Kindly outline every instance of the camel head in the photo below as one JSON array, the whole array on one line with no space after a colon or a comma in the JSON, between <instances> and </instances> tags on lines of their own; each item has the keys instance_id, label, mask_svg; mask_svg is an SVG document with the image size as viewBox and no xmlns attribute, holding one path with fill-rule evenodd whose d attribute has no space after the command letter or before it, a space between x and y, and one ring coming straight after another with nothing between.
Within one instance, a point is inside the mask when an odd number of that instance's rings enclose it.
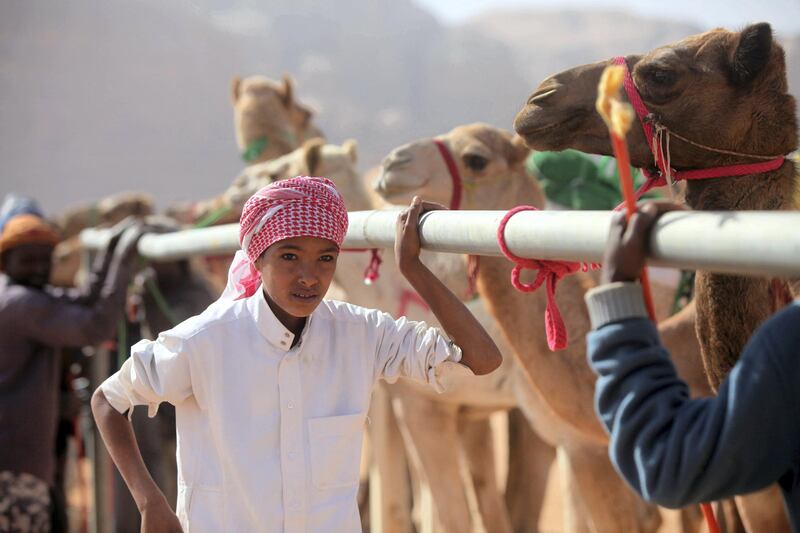
<instances>
[{"instance_id":1,"label":"camel head","mask_svg":"<svg viewBox=\"0 0 800 533\"><path fill-rule=\"evenodd\" d=\"M453 205L455 182L436 140L448 151L458 171L462 190L459 204L461 209L507 209L525 202L542 208L545 201L537 182L525 170L525 161L530 152L521 139L509 132L484 124L471 124L457 127L441 136L419 140L396 148L383 160L381 171L374 184L376 191L388 202L395 204L407 204L415 195L448 206Z\"/></svg>"},{"instance_id":2,"label":"camel head","mask_svg":"<svg viewBox=\"0 0 800 533\"><path fill-rule=\"evenodd\" d=\"M234 78L232 85L232 96L237 144L245 161L249 164L270 160L290 152L299 146L306 140L316 137L322 137L322 133L312 122L313 112L295 99L293 81L286 75L279 84L261 76L243 78Z\"/></svg>"},{"instance_id":3,"label":"camel head","mask_svg":"<svg viewBox=\"0 0 800 533\"><path fill-rule=\"evenodd\" d=\"M81 230L90 227L108 227L130 216L141 217L151 214L154 210L153 200L150 195L132 192L124 192L109 196L91 204L81 205L70 209L57 218L57 223L64 239L78 235Z\"/></svg>"},{"instance_id":4,"label":"camel head","mask_svg":"<svg viewBox=\"0 0 800 533\"><path fill-rule=\"evenodd\" d=\"M657 48L643 55L628 55L626 60L635 84L647 108L664 127L693 142L718 149L748 154L781 155L791 152L797 145L797 123L794 98L788 93L784 52L774 40L770 25L763 23L749 26L740 32L717 29ZM533 93L515 119L514 127L530 147L539 150L559 150L573 148L587 152L610 155L612 151L607 129L595 109L598 82L603 69L613 61L609 60L573 68L547 78ZM673 136L670 141L671 163L675 169L693 169L754 162L756 160L709 151L692 145ZM642 168L654 168L654 162L641 127L636 123L628 135L632 164Z\"/></svg>"},{"instance_id":5,"label":"camel head","mask_svg":"<svg viewBox=\"0 0 800 533\"><path fill-rule=\"evenodd\" d=\"M249 167L237 178L237 182L253 181L257 186L247 188L253 192L274 181L301 175L327 177L333 181L345 200L349 210L370 209L369 205L365 203L365 193L361 178L355 166L357 159L357 143L353 140L347 140L342 145L326 144L322 139L316 138L305 142L301 147L277 159Z\"/></svg>"},{"instance_id":6,"label":"camel head","mask_svg":"<svg viewBox=\"0 0 800 533\"><path fill-rule=\"evenodd\" d=\"M53 255L53 264L51 272L50 283L55 286L70 287L76 286L80 281L77 276L81 265L81 246L79 236L81 230L91 227L110 227L128 217L142 218L153 213L154 209L152 196L140 193L126 192L109 196L91 204L75 207L70 209L57 218L57 224L60 228L63 240L56 246Z\"/></svg>"}]
</instances>

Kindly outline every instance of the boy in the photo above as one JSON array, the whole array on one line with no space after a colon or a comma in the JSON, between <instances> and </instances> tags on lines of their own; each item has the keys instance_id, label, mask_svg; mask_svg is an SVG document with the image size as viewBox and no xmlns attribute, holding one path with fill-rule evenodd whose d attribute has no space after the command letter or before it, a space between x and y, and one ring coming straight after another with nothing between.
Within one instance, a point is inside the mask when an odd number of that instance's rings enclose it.
<instances>
[{"instance_id":1,"label":"boy","mask_svg":"<svg viewBox=\"0 0 800 533\"><path fill-rule=\"evenodd\" d=\"M372 386L378 378L410 377L437 385L437 367L446 361L462 363L479 375L499 367L502 358L488 334L455 296L419 261L418 217L426 209L436 208L416 200L399 216L396 247L399 268L431 308L453 341L449 341L436 329L344 303L322 300L332 279L340 247L347 229L347 211L332 182L323 178L296 177L267 186L245 203L240 223L241 250L234 259L224 295L201 315L191 318L153 341L142 341L133 347L130 360L94 394L92 405L102 435L141 512L143 531L307 531L361 531L356 502L361 438ZM175 404L178 435L179 492L176 517L143 466L128 420L121 414L138 404L149 404L151 416L161 400Z\"/></svg>"},{"instance_id":2,"label":"boy","mask_svg":"<svg viewBox=\"0 0 800 533\"><path fill-rule=\"evenodd\" d=\"M635 281L645 262L648 234L660 214L678 206L647 204L626 224L621 214L613 222L604 261L603 285L587 293L586 298L594 331L588 335L588 358L598 377L595 394L597 413L611 435L609 453L616 468L643 498L667 507L679 507L759 490L777 481L781 487L793 532L800 528L800 375L800 303L796 300L761 325L753 335L732 370L713 398L689 399L688 387L677 375L665 349L660 344L655 326L647 317L640 287Z\"/></svg>"}]
</instances>

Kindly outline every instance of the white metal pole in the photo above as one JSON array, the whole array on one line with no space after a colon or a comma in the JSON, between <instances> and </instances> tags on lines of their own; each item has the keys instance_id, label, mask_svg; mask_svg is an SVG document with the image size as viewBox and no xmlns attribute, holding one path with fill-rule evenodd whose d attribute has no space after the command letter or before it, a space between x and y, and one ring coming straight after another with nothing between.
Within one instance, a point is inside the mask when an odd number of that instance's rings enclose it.
<instances>
[{"instance_id":1,"label":"white metal pole","mask_svg":"<svg viewBox=\"0 0 800 533\"><path fill-rule=\"evenodd\" d=\"M767 276L800 277L800 212L715 212L679 211L667 213L661 217L652 234L650 265ZM607 211L544 211L520 211L506 225L506 241L511 251L519 257L595 262L602 260L612 213ZM419 222L423 248L434 251L483 255L501 255L496 236L497 228L506 211L436 211L425 214ZM167 260L194 255L232 252L238 248L238 225L228 225L143 237L139 244L140 254L151 259ZM349 212L350 223L344 248L386 248L394 245L396 210ZM84 246L101 247L108 237L102 230L85 230L81 235Z\"/></svg>"}]
</instances>

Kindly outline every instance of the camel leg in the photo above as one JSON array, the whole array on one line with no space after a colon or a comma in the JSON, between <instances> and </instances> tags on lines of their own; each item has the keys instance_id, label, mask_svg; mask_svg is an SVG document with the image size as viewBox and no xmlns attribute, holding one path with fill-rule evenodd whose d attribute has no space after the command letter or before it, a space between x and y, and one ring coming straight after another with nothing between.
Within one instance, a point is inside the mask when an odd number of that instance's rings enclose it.
<instances>
[{"instance_id":1,"label":"camel leg","mask_svg":"<svg viewBox=\"0 0 800 533\"><path fill-rule=\"evenodd\" d=\"M459 533L472 531L472 527L469 503L464 488L461 474L460 445L457 430L457 406L434 401L417 395L399 395L394 397L394 403L410 459L419 466L421 478L429 488L442 530L447 533Z\"/></svg>"},{"instance_id":2,"label":"camel leg","mask_svg":"<svg viewBox=\"0 0 800 533\"><path fill-rule=\"evenodd\" d=\"M369 477L370 525L371 531L378 533L409 533L413 531L410 509L410 491L406 455L401 434L391 406L391 402L386 384L380 383L373 392L370 411L369 435L371 440L372 460Z\"/></svg>"},{"instance_id":3,"label":"camel leg","mask_svg":"<svg viewBox=\"0 0 800 533\"><path fill-rule=\"evenodd\" d=\"M488 417L479 419L471 419L463 415L458 418L458 428L468 465L480 515L487 533L510 533L512 529L509 515L497 483L497 474L494 461L494 448L491 428Z\"/></svg>"},{"instance_id":4,"label":"camel leg","mask_svg":"<svg viewBox=\"0 0 800 533\"><path fill-rule=\"evenodd\" d=\"M745 495L735 497L736 505L745 529L749 533L755 533L781 531L789 531L790 528L784 507L782 496L778 486L774 484L765 489Z\"/></svg>"},{"instance_id":5,"label":"camel leg","mask_svg":"<svg viewBox=\"0 0 800 533\"><path fill-rule=\"evenodd\" d=\"M588 445L573 445L565 449L567 456L569 469L568 474L574 478L574 486L586 511L586 516L590 528L594 531L654 532L661 526L661 517L658 508L641 500L624 482L615 471L608 457L607 447Z\"/></svg>"},{"instance_id":6,"label":"camel leg","mask_svg":"<svg viewBox=\"0 0 800 533\"><path fill-rule=\"evenodd\" d=\"M568 533L589 533L590 531L587 521L587 512L579 495L579 490L576 484L576 477L572 474L570 461L567 452L562 446L556 449L557 471L560 482L560 487L562 499L564 531Z\"/></svg>"},{"instance_id":7,"label":"camel leg","mask_svg":"<svg viewBox=\"0 0 800 533\"><path fill-rule=\"evenodd\" d=\"M745 533L745 530L736 507L735 499L731 498L725 500L714 502L712 508L721 533Z\"/></svg>"},{"instance_id":8,"label":"camel leg","mask_svg":"<svg viewBox=\"0 0 800 533\"><path fill-rule=\"evenodd\" d=\"M533 430L528 421L519 409L512 409L508 414L509 448L509 462L505 496L506 505L509 510L513 531L521 533L536 533L547 488L549 471L556 455L555 449L539 437Z\"/></svg>"}]
</instances>

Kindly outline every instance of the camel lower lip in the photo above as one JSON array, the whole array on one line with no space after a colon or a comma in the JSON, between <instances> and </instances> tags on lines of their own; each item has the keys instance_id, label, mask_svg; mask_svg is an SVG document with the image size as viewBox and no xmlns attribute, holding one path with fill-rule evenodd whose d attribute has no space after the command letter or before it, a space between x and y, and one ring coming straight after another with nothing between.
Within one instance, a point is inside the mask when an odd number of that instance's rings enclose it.
<instances>
[{"instance_id":1,"label":"camel lower lip","mask_svg":"<svg viewBox=\"0 0 800 533\"><path fill-rule=\"evenodd\" d=\"M540 134L547 131L555 128L561 125L561 123L552 123L540 127L532 128L525 127L517 130L517 133L524 138Z\"/></svg>"}]
</instances>

